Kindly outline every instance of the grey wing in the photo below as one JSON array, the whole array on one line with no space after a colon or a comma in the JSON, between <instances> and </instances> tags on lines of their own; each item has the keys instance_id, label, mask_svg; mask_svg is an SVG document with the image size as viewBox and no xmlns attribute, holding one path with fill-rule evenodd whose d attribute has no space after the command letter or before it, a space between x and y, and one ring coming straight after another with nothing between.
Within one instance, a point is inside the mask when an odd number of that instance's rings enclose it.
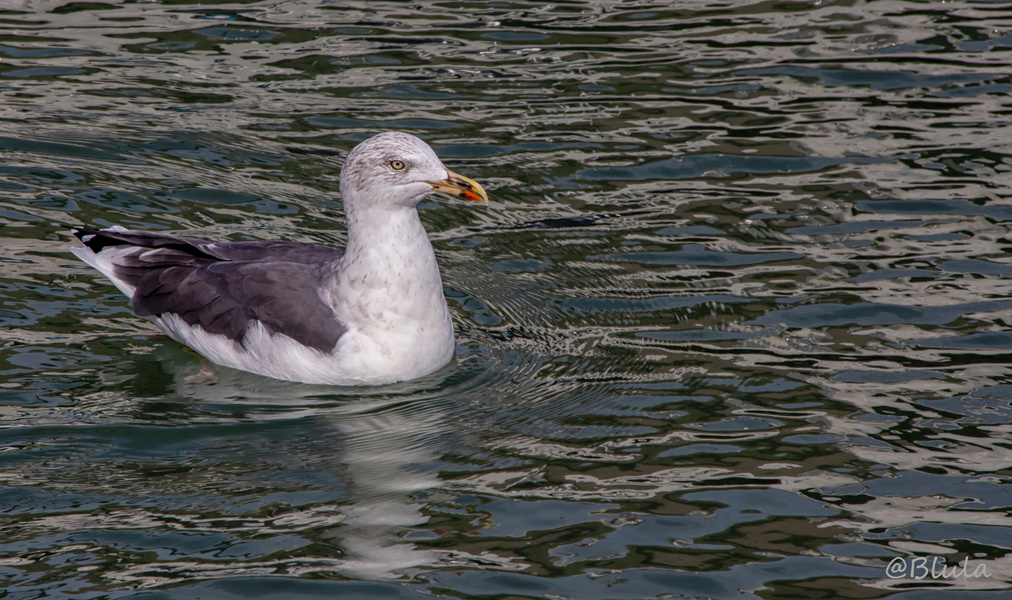
<instances>
[{"instance_id":1,"label":"grey wing","mask_svg":"<svg viewBox=\"0 0 1012 600\"><path fill-rule=\"evenodd\" d=\"M78 226L72 232L96 254L107 247L127 246L144 248L173 250L188 255L228 261L274 260L307 264L318 264L335 261L343 255L342 251L322 245L279 241L223 242L156 233L132 231L119 228L103 230Z\"/></svg>"},{"instance_id":2,"label":"grey wing","mask_svg":"<svg viewBox=\"0 0 1012 600\"><path fill-rule=\"evenodd\" d=\"M74 233L95 254L112 247L116 253L113 276L135 288L131 299L132 307L141 316L177 315L187 323L243 344L247 330L253 321L259 321L270 331L286 335L307 346L326 352L332 350L345 329L329 306L322 300L319 291L324 284L324 275L342 255L340 251L323 246L290 242L219 242L119 229L106 230L75 228Z\"/></svg>"},{"instance_id":3,"label":"grey wing","mask_svg":"<svg viewBox=\"0 0 1012 600\"><path fill-rule=\"evenodd\" d=\"M217 258L230 261L247 260L274 260L313 265L336 261L342 256L344 252L326 246L294 242L272 241L258 241L256 242L214 242L203 245L201 250Z\"/></svg>"},{"instance_id":4,"label":"grey wing","mask_svg":"<svg viewBox=\"0 0 1012 600\"><path fill-rule=\"evenodd\" d=\"M188 324L198 326L209 333L220 334L240 344L244 344L246 332L253 321L259 321L271 332L283 334L302 344L324 352L331 351L345 330L333 311L322 299L318 291L322 284L321 268L288 262L239 261L235 262L207 262L199 266L173 266L149 271L140 278L131 302L135 311L141 316L177 315Z\"/></svg>"}]
</instances>

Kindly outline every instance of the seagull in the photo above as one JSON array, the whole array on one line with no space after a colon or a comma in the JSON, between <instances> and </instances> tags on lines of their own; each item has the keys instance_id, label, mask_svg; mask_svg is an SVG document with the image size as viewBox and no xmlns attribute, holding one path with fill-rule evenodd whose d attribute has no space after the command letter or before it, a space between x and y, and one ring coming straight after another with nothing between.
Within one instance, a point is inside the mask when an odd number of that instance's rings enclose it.
<instances>
[{"instance_id":1,"label":"seagull","mask_svg":"<svg viewBox=\"0 0 1012 600\"><path fill-rule=\"evenodd\" d=\"M217 364L283 380L330 385L380 385L419 378L445 366L454 356L454 332L434 251L417 213L417 203L437 191L472 201L488 202L487 194L477 182L448 170L424 141L403 132L385 132L361 142L348 154L339 177L347 225L348 243L344 251L320 245L283 241L229 242L129 230L115 225L107 229L76 227L71 231L85 246L69 248L79 258L111 280L129 299L136 314L151 318L164 333Z\"/></svg>"}]
</instances>

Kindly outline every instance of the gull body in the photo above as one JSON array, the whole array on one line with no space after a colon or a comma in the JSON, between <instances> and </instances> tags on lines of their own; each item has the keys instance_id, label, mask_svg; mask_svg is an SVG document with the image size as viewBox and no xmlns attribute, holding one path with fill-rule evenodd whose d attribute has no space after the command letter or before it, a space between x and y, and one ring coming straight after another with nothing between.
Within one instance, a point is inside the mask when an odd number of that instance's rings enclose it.
<instances>
[{"instance_id":1,"label":"gull body","mask_svg":"<svg viewBox=\"0 0 1012 600\"><path fill-rule=\"evenodd\" d=\"M376 385L419 378L446 365L454 355L454 332L433 250L416 210L417 203L433 192L443 192L479 202L488 198L477 182L448 171L428 145L408 133L382 133L361 143L347 156L339 181L348 225L348 242L345 252L319 245L290 242L220 242L127 230L119 227L105 229L75 228L74 233L85 246L70 248L74 254L109 278L130 300L136 313L151 318L167 335L218 364L284 380L337 385Z\"/></svg>"}]
</instances>

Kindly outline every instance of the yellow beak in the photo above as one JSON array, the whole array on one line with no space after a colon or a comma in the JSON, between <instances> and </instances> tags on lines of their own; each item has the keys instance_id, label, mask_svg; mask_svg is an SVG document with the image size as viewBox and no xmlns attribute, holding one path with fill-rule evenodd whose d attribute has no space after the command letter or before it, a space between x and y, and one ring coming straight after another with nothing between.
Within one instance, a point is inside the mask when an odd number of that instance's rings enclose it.
<instances>
[{"instance_id":1,"label":"yellow beak","mask_svg":"<svg viewBox=\"0 0 1012 600\"><path fill-rule=\"evenodd\" d=\"M432 186L435 191L444 193L463 198L470 201L487 202L488 198L486 192L476 181L448 170L448 177L444 180L440 181L428 182Z\"/></svg>"}]
</instances>

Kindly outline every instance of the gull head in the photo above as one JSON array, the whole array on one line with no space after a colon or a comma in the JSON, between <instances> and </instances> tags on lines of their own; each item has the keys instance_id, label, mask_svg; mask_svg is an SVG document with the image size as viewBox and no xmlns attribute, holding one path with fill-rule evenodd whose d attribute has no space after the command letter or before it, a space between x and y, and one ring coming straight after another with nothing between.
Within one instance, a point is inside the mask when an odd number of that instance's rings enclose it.
<instances>
[{"instance_id":1,"label":"gull head","mask_svg":"<svg viewBox=\"0 0 1012 600\"><path fill-rule=\"evenodd\" d=\"M434 192L441 192L473 201L487 201L487 194L477 182L447 170L428 144L414 136L400 132L385 132L372 137L358 144L349 154L342 168L340 182L342 197L346 209L372 207L394 208L399 207L414 207L425 197Z\"/></svg>"}]
</instances>

